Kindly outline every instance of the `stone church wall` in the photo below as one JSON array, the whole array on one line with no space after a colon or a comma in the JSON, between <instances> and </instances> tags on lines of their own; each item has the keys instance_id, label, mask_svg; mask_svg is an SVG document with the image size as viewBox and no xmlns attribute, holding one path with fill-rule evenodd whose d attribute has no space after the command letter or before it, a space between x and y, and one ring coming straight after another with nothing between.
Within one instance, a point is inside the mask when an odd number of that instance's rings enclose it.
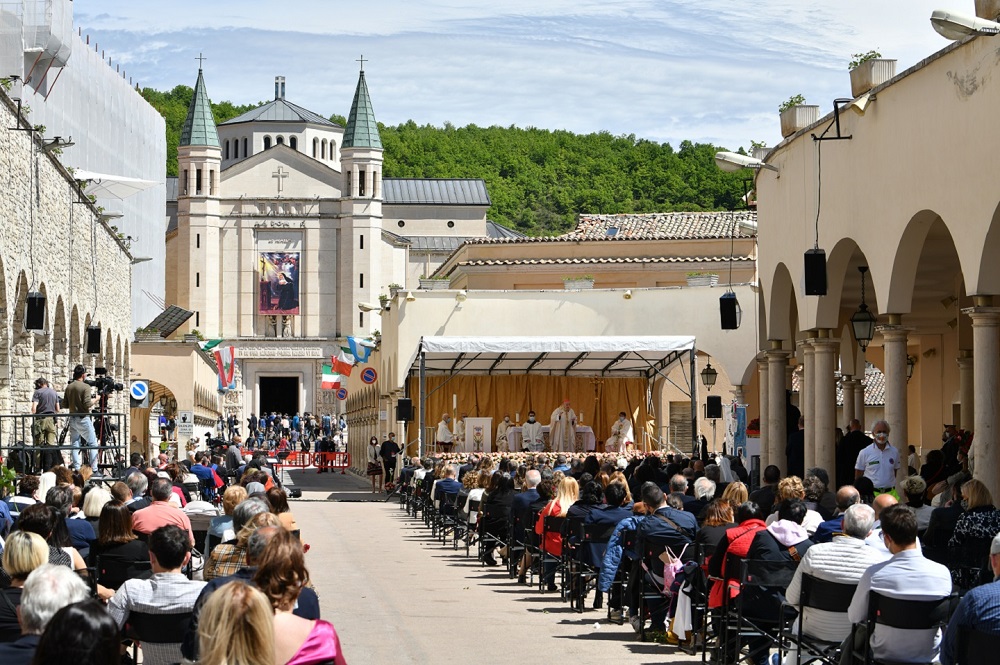
<instances>
[{"instance_id":1,"label":"stone church wall","mask_svg":"<svg viewBox=\"0 0 1000 665\"><path fill-rule=\"evenodd\" d=\"M0 317L0 413L28 413L34 378L46 376L58 392L64 388L74 363L82 362L89 367L105 366L118 382L127 377L131 336L131 255L87 200L82 200L70 173L53 157L32 144L36 133L9 129L17 126L16 106L7 95L0 93L0 182L4 196L0 197ZM29 290L46 295L46 318L44 332L30 332L24 326L26 300ZM102 326L101 354L84 354L86 327L92 324ZM128 406L126 394L118 393L110 407L122 413Z\"/></svg>"}]
</instances>

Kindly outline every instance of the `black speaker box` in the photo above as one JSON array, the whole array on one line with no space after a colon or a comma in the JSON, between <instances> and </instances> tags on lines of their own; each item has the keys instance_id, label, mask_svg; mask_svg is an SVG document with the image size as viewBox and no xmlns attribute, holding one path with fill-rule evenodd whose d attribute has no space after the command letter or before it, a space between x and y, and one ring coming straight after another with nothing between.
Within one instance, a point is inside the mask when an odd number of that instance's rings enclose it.
<instances>
[{"instance_id":1,"label":"black speaker box","mask_svg":"<svg viewBox=\"0 0 1000 665\"><path fill-rule=\"evenodd\" d=\"M40 293L30 293L27 297L26 304L25 325L25 329L40 331L44 330L45 322L45 312L46 298Z\"/></svg>"},{"instance_id":2,"label":"black speaker box","mask_svg":"<svg viewBox=\"0 0 1000 665\"><path fill-rule=\"evenodd\" d=\"M827 294L826 254L824 249L812 249L805 252L804 257L805 295L811 295L822 296Z\"/></svg>"},{"instance_id":3,"label":"black speaker box","mask_svg":"<svg viewBox=\"0 0 1000 665\"><path fill-rule=\"evenodd\" d=\"M397 403L397 414L396 421L411 421L413 418L412 400L408 398L400 398Z\"/></svg>"},{"instance_id":4,"label":"black speaker box","mask_svg":"<svg viewBox=\"0 0 1000 665\"><path fill-rule=\"evenodd\" d=\"M711 419L715 419L722 418L722 396L712 395L707 396L706 409L706 418Z\"/></svg>"},{"instance_id":5,"label":"black speaker box","mask_svg":"<svg viewBox=\"0 0 1000 665\"><path fill-rule=\"evenodd\" d=\"M725 293L720 299L721 330L735 330L739 328L740 323L737 314L738 303L734 293Z\"/></svg>"},{"instance_id":6,"label":"black speaker box","mask_svg":"<svg viewBox=\"0 0 1000 665\"><path fill-rule=\"evenodd\" d=\"M101 351L101 327L97 326L91 326L86 329L86 338L85 353L90 354L99 354Z\"/></svg>"}]
</instances>

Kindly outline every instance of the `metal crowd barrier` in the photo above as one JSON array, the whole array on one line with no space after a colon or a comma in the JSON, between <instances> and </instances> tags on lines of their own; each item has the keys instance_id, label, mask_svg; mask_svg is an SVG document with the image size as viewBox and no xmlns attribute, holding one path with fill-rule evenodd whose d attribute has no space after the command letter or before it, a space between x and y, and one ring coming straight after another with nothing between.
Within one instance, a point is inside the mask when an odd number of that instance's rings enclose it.
<instances>
[{"instance_id":1,"label":"metal crowd barrier","mask_svg":"<svg viewBox=\"0 0 1000 665\"><path fill-rule=\"evenodd\" d=\"M311 466L321 468L342 470L350 467L351 461L350 452L321 452L311 453L299 451L293 451L283 458L279 454L275 466L287 468L305 468Z\"/></svg>"},{"instance_id":2,"label":"metal crowd barrier","mask_svg":"<svg viewBox=\"0 0 1000 665\"><path fill-rule=\"evenodd\" d=\"M0 415L0 459L4 465L15 470L18 474L31 475L38 474L60 464L72 465L72 451L79 450L81 464L89 464L92 450L82 438L78 447L72 446L72 435L69 430L69 418L74 414L60 413L56 414L12 414ZM127 415L119 413L93 413L90 417L94 426L97 443L97 466L94 470L95 475L102 475L106 479L120 480L128 463ZM45 445L46 433L40 430L45 426L44 419L53 419L56 445Z\"/></svg>"}]
</instances>

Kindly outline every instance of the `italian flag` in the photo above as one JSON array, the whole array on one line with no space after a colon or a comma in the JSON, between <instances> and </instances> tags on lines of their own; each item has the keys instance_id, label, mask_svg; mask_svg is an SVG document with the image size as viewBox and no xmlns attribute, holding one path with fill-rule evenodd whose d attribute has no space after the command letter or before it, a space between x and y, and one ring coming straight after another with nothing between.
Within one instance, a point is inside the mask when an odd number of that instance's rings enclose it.
<instances>
[{"instance_id":1,"label":"italian flag","mask_svg":"<svg viewBox=\"0 0 1000 665\"><path fill-rule=\"evenodd\" d=\"M342 375L350 376L354 364L354 360L353 356L348 349L341 348L336 355L332 356L332 370Z\"/></svg>"},{"instance_id":2,"label":"italian flag","mask_svg":"<svg viewBox=\"0 0 1000 665\"><path fill-rule=\"evenodd\" d=\"M325 390L336 390L340 388L340 375L334 372L331 365L325 364L323 367L322 381L321 388Z\"/></svg>"}]
</instances>

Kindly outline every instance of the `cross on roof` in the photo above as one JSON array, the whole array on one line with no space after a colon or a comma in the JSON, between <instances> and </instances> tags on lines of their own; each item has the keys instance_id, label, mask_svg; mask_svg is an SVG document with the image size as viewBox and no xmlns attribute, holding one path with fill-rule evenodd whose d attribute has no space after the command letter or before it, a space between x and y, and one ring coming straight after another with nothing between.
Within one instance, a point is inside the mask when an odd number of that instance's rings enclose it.
<instances>
[{"instance_id":1,"label":"cross on roof","mask_svg":"<svg viewBox=\"0 0 1000 665\"><path fill-rule=\"evenodd\" d=\"M361 59L355 60L361 63L361 70L363 73L363 68L365 60L363 57L363 53L360 58Z\"/></svg>"},{"instance_id":2,"label":"cross on roof","mask_svg":"<svg viewBox=\"0 0 1000 665\"><path fill-rule=\"evenodd\" d=\"M271 174L273 178L277 179L278 187L278 191L279 197L283 189L283 179L288 178L290 173L284 172L283 173L283 169L280 165L277 170Z\"/></svg>"},{"instance_id":3,"label":"cross on roof","mask_svg":"<svg viewBox=\"0 0 1000 665\"><path fill-rule=\"evenodd\" d=\"M202 53L199 53L199 57L194 58L199 61L199 69L202 69L203 60L208 59L204 57Z\"/></svg>"}]
</instances>

